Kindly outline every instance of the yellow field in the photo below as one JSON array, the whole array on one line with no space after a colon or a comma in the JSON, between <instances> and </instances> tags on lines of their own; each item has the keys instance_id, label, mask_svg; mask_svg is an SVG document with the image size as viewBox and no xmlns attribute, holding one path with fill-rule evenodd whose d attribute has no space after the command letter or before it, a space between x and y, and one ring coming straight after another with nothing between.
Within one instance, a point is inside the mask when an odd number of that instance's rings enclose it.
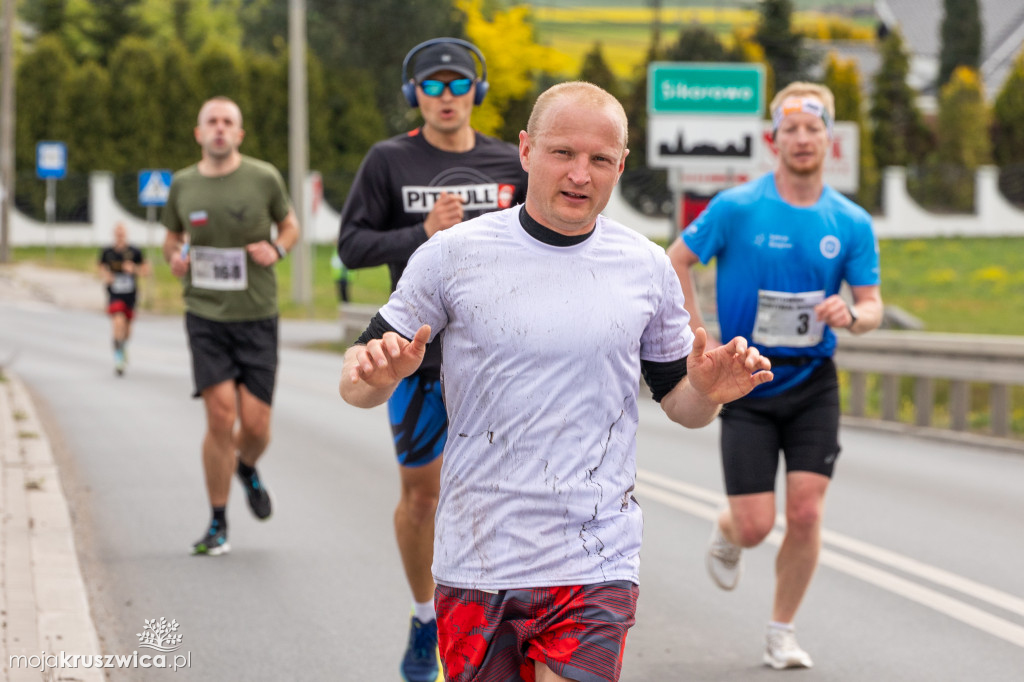
<instances>
[{"instance_id":1,"label":"yellow field","mask_svg":"<svg viewBox=\"0 0 1024 682\"><path fill-rule=\"evenodd\" d=\"M619 78L631 77L642 62L650 45L651 9L630 7L597 7L563 8L535 7L532 11L540 41L567 55L577 71L581 67L584 55L592 49L595 42L601 42L605 59ZM718 34L725 44L729 45L737 34L749 34L756 26L759 16L755 10L728 8L676 8L662 8L660 13L662 46L673 43L681 27L691 24L699 24ZM875 36L872 28L837 16L815 12L799 12L794 14L794 28L811 38L873 41Z\"/></svg>"},{"instance_id":2,"label":"yellow field","mask_svg":"<svg viewBox=\"0 0 1024 682\"><path fill-rule=\"evenodd\" d=\"M652 10L648 8L608 8L602 7L580 8L553 8L539 7L533 9L533 14L540 23L632 23L649 25L652 19ZM678 25L695 22L711 24L719 23L740 24L751 24L757 21L757 13L753 10L706 8L662 8L661 13L661 20L664 25L674 24Z\"/></svg>"}]
</instances>

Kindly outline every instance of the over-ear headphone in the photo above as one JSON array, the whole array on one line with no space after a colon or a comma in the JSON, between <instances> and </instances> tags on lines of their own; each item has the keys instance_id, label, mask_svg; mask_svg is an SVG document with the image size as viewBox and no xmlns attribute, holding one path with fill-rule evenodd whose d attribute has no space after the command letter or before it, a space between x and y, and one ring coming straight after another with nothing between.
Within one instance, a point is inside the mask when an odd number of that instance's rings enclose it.
<instances>
[{"instance_id":1,"label":"over-ear headphone","mask_svg":"<svg viewBox=\"0 0 1024 682\"><path fill-rule=\"evenodd\" d=\"M416 83L408 75L408 67L414 56L422 50L437 44L452 44L460 46L475 55L481 65L482 73L476 81L474 100L474 105L480 105L483 101L489 87L487 79L487 68L485 58L479 49L470 42L456 38L444 37L425 41L411 49L403 60L402 71L402 93L411 107L418 107L418 101L416 91Z\"/></svg>"}]
</instances>

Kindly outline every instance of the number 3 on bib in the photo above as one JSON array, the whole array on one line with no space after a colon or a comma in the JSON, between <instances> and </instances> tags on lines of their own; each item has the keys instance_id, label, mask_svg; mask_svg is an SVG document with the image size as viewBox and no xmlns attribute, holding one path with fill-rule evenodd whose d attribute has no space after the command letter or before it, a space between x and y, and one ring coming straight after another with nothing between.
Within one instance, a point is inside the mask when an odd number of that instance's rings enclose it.
<instances>
[{"instance_id":1,"label":"number 3 on bib","mask_svg":"<svg viewBox=\"0 0 1024 682\"><path fill-rule=\"evenodd\" d=\"M824 290L798 293L758 290L758 307L753 336L753 342L768 347L812 347L821 342L824 330L824 322L817 320L814 310L815 305L824 301Z\"/></svg>"}]
</instances>

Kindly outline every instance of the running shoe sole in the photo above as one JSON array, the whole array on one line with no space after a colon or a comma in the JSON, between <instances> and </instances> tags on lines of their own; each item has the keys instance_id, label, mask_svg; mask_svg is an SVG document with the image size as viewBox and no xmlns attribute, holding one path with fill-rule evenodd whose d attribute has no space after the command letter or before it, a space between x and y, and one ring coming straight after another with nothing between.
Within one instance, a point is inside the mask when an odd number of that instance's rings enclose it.
<instances>
[{"instance_id":1,"label":"running shoe sole","mask_svg":"<svg viewBox=\"0 0 1024 682\"><path fill-rule=\"evenodd\" d=\"M215 556L219 556L230 552L230 544L227 542L218 546L200 549L194 546L192 548L192 554L198 556L202 555Z\"/></svg>"},{"instance_id":2,"label":"running shoe sole","mask_svg":"<svg viewBox=\"0 0 1024 682\"><path fill-rule=\"evenodd\" d=\"M763 657L763 660L765 664L776 670L794 669L798 669L802 668L809 669L813 667L813 663L793 660L781 661L775 658L766 652Z\"/></svg>"}]
</instances>

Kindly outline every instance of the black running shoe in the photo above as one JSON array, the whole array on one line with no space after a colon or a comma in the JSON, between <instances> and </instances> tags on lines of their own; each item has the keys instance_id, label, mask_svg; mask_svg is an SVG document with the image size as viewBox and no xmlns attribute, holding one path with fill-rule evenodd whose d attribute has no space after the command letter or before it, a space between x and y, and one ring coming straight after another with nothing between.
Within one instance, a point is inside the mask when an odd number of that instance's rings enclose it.
<instances>
[{"instance_id":1,"label":"black running shoe","mask_svg":"<svg viewBox=\"0 0 1024 682\"><path fill-rule=\"evenodd\" d=\"M206 555L215 556L228 553L230 549L227 537L227 528L214 519L208 530L200 540L193 544L192 553L195 555L205 554Z\"/></svg>"},{"instance_id":2,"label":"black running shoe","mask_svg":"<svg viewBox=\"0 0 1024 682\"><path fill-rule=\"evenodd\" d=\"M272 515L272 505L269 492L263 485L256 470L252 469L251 475L245 475L239 466L238 471L238 476L244 487L246 492L248 503L254 515L260 520L266 520Z\"/></svg>"}]
</instances>

